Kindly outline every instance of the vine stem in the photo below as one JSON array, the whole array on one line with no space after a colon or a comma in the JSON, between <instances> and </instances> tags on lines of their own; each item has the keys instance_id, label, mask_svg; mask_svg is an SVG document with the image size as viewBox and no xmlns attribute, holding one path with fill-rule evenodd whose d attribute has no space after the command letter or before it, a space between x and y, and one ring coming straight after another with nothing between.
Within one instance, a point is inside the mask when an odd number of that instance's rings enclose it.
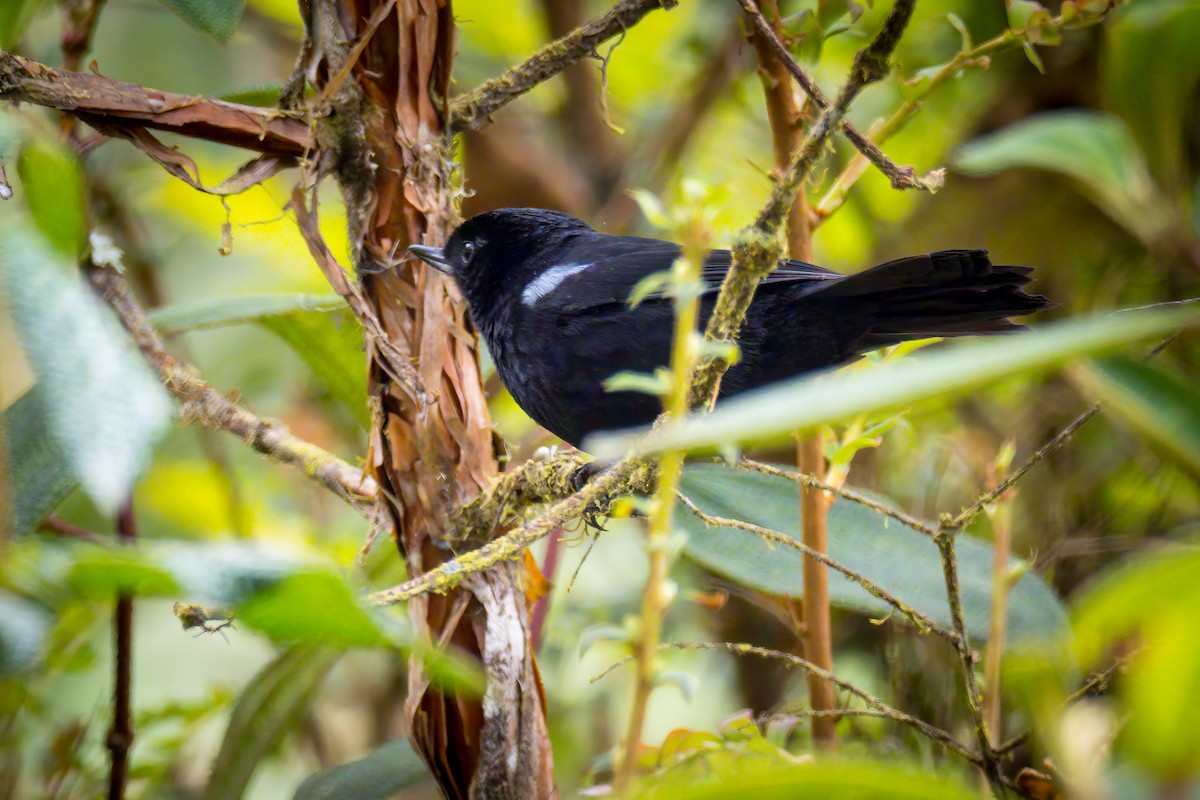
<instances>
[{"instance_id":1,"label":"vine stem","mask_svg":"<svg viewBox=\"0 0 1200 800\"><path fill-rule=\"evenodd\" d=\"M682 472L684 456L680 450L665 453L660 462L648 525L646 546L649 560L649 573L644 587L641 608L641 628L635 651L636 671L633 704L621 758L614 781L614 791L619 795L627 791L636 775L637 757L649 701L656 677L664 614L670 601L667 579L670 562L668 542L672 528L676 494ZM671 356L671 386L665 403L667 419L681 418L688 413L692 374L698 351L699 293L688 289L699 282L707 238L699 227L692 223L681 257L672 266L676 313Z\"/></svg>"}]
</instances>

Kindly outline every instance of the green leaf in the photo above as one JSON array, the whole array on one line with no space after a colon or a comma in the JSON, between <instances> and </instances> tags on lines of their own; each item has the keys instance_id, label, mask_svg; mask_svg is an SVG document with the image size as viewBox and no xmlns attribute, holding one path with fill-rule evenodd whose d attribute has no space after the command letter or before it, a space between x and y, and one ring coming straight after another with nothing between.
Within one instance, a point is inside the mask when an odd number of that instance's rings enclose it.
<instances>
[{"instance_id":1,"label":"green leaf","mask_svg":"<svg viewBox=\"0 0 1200 800\"><path fill-rule=\"evenodd\" d=\"M0 285L4 288L21 343L38 380L35 396L50 434L85 490L101 509L111 513L127 495L169 420L173 406L157 379L111 313L83 283L74 265L21 225L13 214L0 215Z\"/></svg>"},{"instance_id":2,"label":"green leaf","mask_svg":"<svg viewBox=\"0 0 1200 800\"><path fill-rule=\"evenodd\" d=\"M1200 5L1190 0L1159 0L1155 2L1131 3L1115 12L1104 27L1105 38L1101 63L1101 90L1105 104L1124 119L1158 179L1174 196L1190 196L1193 191L1188 163L1187 137L1200 71Z\"/></svg>"},{"instance_id":3,"label":"green leaf","mask_svg":"<svg viewBox=\"0 0 1200 800\"><path fill-rule=\"evenodd\" d=\"M841 800L871 800L884 797L894 800L965 800L978 797L978 792L970 790L951 778L911 767L854 760L823 759L812 763L790 763L777 758L745 757L729 761L727 751L716 751L716 758L687 759L678 767L644 780L637 788L634 797L650 799L726 800L731 797L778 798L837 798ZM717 758L722 760L721 768L714 768Z\"/></svg>"},{"instance_id":4,"label":"green leaf","mask_svg":"<svg viewBox=\"0 0 1200 800\"><path fill-rule=\"evenodd\" d=\"M237 27L243 12L244 0L161 0L164 4L192 26L212 36L219 41L224 42L228 40Z\"/></svg>"},{"instance_id":5,"label":"green leaf","mask_svg":"<svg viewBox=\"0 0 1200 800\"><path fill-rule=\"evenodd\" d=\"M1114 357L1098 361L1083 373L1083 379L1109 407L1175 460L1200 482L1200 385L1141 361Z\"/></svg>"},{"instance_id":6,"label":"green leaf","mask_svg":"<svg viewBox=\"0 0 1200 800\"><path fill-rule=\"evenodd\" d=\"M34 222L45 238L67 257L73 259L81 253L86 243L86 215L83 179L74 156L61 144L43 135L26 134L18 152L17 169L22 182L21 189Z\"/></svg>"},{"instance_id":7,"label":"green leaf","mask_svg":"<svg viewBox=\"0 0 1200 800\"><path fill-rule=\"evenodd\" d=\"M323 390L349 410L361 425L366 426L369 422L366 394L366 378L361 327L339 296L332 294L274 294L196 301L156 309L149 316L151 322L167 333L215 328L248 323L259 324L288 343L312 371Z\"/></svg>"},{"instance_id":8,"label":"green leaf","mask_svg":"<svg viewBox=\"0 0 1200 800\"><path fill-rule=\"evenodd\" d=\"M255 675L241 694L234 708L219 751L213 763L210 779L203 796L207 800L236 800L242 796L258 764L278 746L287 732L300 720L325 676L341 655L337 650L314 644L304 644L287 648Z\"/></svg>"},{"instance_id":9,"label":"green leaf","mask_svg":"<svg viewBox=\"0 0 1200 800\"><path fill-rule=\"evenodd\" d=\"M28 668L35 663L41 656L53 617L46 609L14 594L0 590L0 677Z\"/></svg>"},{"instance_id":10,"label":"green leaf","mask_svg":"<svg viewBox=\"0 0 1200 800\"><path fill-rule=\"evenodd\" d=\"M1109 662L1110 652L1126 653L1131 660L1117 687L1124 709L1131 712L1123 723L1122 744L1132 759L1160 776L1193 774L1200 763L1200 728L1195 725L1195 710L1200 704L1200 639L1190 634L1200 613L1200 553L1186 548L1171 548L1135 560L1105 574L1079 594L1073 615L1074 651L1084 668L1098 668Z\"/></svg>"},{"instance_id":11,"label":"green leaf","mask_svg":"<svg viewBox=\"0 0 1200 800\"><path fill-rule=\"evenodd\" d=\"M37 13L45 3L45 0L0 0L0 48L7 49L13 49L24 32Z\"/></svg>"},{"instance_id":12,"label":"green leaf","mask_svg":"<svg viewBox=\"0 0 1200 800\"><path fill-rule=\"evenodd\" d=\"M789 440L798 431L903 407L927 399L951 395L1014 375L1035 373L1086 356L1200 323L1200 307L1125 312L1057 323L1029 333L971 341L920 352L909 359L872 368L796 378L724 401L711 415L693 415L647 433L641 430L598 435L586 440L583 448L601 460L619 458L633 450L646 455L671 450L715 450L737 442L768 442Z\"/></svg>"},{"instance_id":13,"label":"green leaf","mask_svg":"<svg viewBox=\"0 0 1200 800\"><path fill-rule=\"evenodd\" d=\"M277 585L261 591L238 607L238 620L278 641L304 641L317 642L341 648L386 646L388 642L372 616L361 603L360 595L338 576L330 572L308 572L289 576Z\"/></svg>"},{"instance_id":14,"label":"green leaf","mask_svg":"<svg viewBox=\"0 0 1200 800\"><path fill-rule=\"evenodd\" d=\"M6 445L7 494L10 499L8 529L15 537L30 532L57 507L78 484L74 472L51 436L44 417L42 405L35 396L36 387L6 409L0 421L0 434Z\"/></svg>"},{"instance_id":15,"label":"green leaf","mask_svg":"<svg viewBox=\"0 0 1200 800\"><path fill-rule=\"evenodd\" d=\"M373 751L362 759L319 772L307 778L296 791L293 800L342 800L349 797L358 800L388 800L407 788L429 777L428 770L406 739L400 739L388 743Z\"/></svg>"},{"instance_id":16,"label":"green leaf","mask_svg":"<svg viewBox=\"0 0 1200 800\"><path fill-rule=\"evenodd\" d=\"M1152 241L1174 217L1164 198L1159 195L1144 159L1124 122L1113 116L1091 111L1059 111L1040 114L970 142L958 151L953 163L956 169L968 175L989 175L1013 168L1029 168L1050 171L1066 176L1093 202L1109 216L1145 241Z\"/></svg>"},{"instance_id":17,"label":"green leaf","mask_svg":"<svg viewBox=\"0 0 1200 800\"><path fill-rule=\"evenodd\" d=\"M176 304L155 309L148 314L149 320L164 333L176 333L258 322L271 317L288 315L299 312L325 312L345 308L345 302L339 295L331 294L266 294L203 300Z\"/></svg>"},{"instance_id":18,"label":"green leaf","mask_svg":"<svg viewBox=\"0 0 1200 800\"><path fill-rule=\"evenodd\" d=\"M829 557L872 581L944 627L952 627L938 548L922 533L853 502L839 498L829 509L827 521ZM677 525L690 534L683 550L689 558L743 585L773 594L798 597L803 595L802 569L806 557L796 549L769 543L748 532L726 527L711 527L681 506L676 512ZM679 490L709 515L746 521L799 539L801 514L798 486L785 478L714 464L697 464L686 467ZM1052 590L1037 576L1027 573L1012 587L1009 597L1009 627L1011 639L1045 636L1065 631L1066 614ZM962 535L957 550L965 621L973 642L987 639L990 615L992 563L991 547L978 540ZM832 605L876 618L887 616L893 608L835 570L829 570L829 592Z\"/></svg>"}]
</instances>

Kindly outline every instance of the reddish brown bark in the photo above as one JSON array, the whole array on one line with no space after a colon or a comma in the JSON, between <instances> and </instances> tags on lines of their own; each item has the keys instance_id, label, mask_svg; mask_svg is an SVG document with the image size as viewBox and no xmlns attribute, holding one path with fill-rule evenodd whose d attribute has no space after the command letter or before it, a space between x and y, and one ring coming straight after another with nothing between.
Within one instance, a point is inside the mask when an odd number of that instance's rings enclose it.
<instances>
[{"instance_id":1,"label":"reddish brown bark","mask_svg":"<svg viewBox=\"0 0 1200 800\"><path fill-rule=\"evenodd\" d=\"M396 382L374 343L368 344L370 387L375 410L370 466L391 504L399 546L413 575L444 562L449 553L436 545L453 511L488 484L497 471L491 425L465 305L454 285L416 260L400 261L410 242L442 243L456 222L453 164L446 128L450 71L456 36L449 0L338 0L314 5L309 22L317 87L333 112L319 130L321 145L330 153L345 201L363 294L376 313L389 342L416 365L424 397ZM467 580L465 588L442 595L421 595L408 603L417 629L433 640L479 659L488 677L485 698L431 686L419 660L411 665L406 711L412 740L448 797L543 798L553 793L552 765L542 691L528 638L528 611L520 584L521 564L507 564ZM379 14L385 14L356 59L357 46Z\"/></svg>"}]
</instances>

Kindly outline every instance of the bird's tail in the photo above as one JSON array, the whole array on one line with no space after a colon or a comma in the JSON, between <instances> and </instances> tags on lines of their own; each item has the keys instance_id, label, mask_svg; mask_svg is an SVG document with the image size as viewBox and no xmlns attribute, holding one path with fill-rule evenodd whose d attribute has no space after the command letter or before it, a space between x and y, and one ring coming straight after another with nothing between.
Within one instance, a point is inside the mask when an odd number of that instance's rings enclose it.
<instances>
[{"instance_id":1,"label":"bird's tail","mask_svg":"<svg viewBox=\"0 0 1200 800\"><path fill-rule=\"evenodd\" d=\"M892 261L851 276L823 289L822 297L839 297L856 301L871 321L861 346L864 351L922 338L1002 333L1026 330L1025 326L1013 322L1008 318L1022 316L1056 305L1043 296L1028 294L1021 288L1029 282L1032 268L992 265L985 249L944 251Z\"/></svg>"}]
</instances>

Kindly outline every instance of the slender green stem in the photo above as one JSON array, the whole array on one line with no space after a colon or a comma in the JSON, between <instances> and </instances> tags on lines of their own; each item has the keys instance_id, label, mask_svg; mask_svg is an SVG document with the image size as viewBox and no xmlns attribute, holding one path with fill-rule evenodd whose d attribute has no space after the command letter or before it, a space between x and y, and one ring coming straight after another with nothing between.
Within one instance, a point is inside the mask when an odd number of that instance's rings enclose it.
<instances>
[{"instance_id":1,"label":"slender green stem","mask_svg":"<svg viewBox=\"0 0 1200 800\"><path fill-rule=\"evenodd\" d=\"M668 540L672 529L675 500L683 465L683 452L673 451L665 454L660 462L648 526L647 541L649 572L643 592L641 612L641 628L635 651L636 675L633 704L620 762L614 782L614 790L619 795L628 789L636 775L637 755L645 722L649 698L654 686L663 619L669 600L667 582L669 566ZM693 229L680 258L673 264L676 316L671 355L671 386L665 403L667 419L680 418L687 414L692 372L696 360L699 316L699 294L692 289L699 280L705 249L703 232Z\"/></svg>"}]
</instances>

